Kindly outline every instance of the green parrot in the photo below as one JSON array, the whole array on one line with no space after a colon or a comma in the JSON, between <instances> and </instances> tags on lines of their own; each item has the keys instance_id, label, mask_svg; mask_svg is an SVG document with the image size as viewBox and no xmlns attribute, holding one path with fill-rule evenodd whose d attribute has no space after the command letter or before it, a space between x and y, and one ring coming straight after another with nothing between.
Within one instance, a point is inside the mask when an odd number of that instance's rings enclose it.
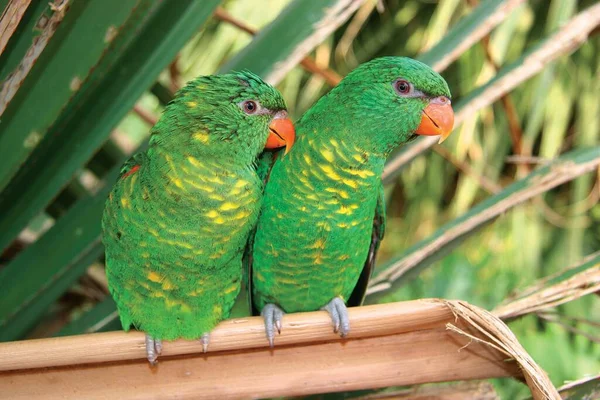
<instances>
[{"instance_id":1,"label":"green parrot","mask_svg":"<svg viewBox=\"0 0 600 400\"><path fill-rule=\"evenodd\" d=\"M206 352L210 331L222 320L228 317L242 281L242 256L249 233L255 225L260 210L263 186L256 172L257 157L264 148L290 147L294 140L294 127L287 115L285 103L279 92L252 73L244 72L213 76L204 76L191 81L175 95L152 130L148 149L135 155L123 165L119 177L106 203L102 220L103 240L106 250L106 270L110 291L116 302L123 328L127 331L131 325L146 333L147 359L154 365L162 348L162 340L187 339L200 339Z\"/></svg>"},{"instance_id":2,"label":"green parrot","mask_svg":"<svg viewBox=\"0 0 600 400\"><path fill-rule=\"evenodd\" d=\"M255 314L261 313L264 319L267 337L272 347L275 329L281 331L281 320L285 312L328 310L336 332L345 337L350 329L346 306L361 305L374 266L375 256L385 231L385 209L381 177L386 159L392 150L419 135L440 135L445 139L451 132L454 117L448 85L442 77L426 65L413 59L398 57L383 57L368 62L358 67L306 112L296 124L297 139L293 149L286 157L277 156L269 172L265 173L268 180L254 238L250 240L248 257L251 301ZM269 164L269 154L261 162Z\"/></svg>"}]
</instances>

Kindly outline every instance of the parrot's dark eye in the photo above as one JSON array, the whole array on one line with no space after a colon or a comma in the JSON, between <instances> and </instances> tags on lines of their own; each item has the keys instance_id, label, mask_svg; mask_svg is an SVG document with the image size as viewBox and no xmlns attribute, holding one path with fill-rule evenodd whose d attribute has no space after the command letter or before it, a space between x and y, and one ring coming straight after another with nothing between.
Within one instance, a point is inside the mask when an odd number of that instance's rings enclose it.
<instances>
[{"instance_id":1,"label":"parrot's dark eye","mask_svg":"<svg viewBox=\"0 0 600 400\"><path fill-rule=\"evenodd\" d=\"M249 100L247 101L242 102L241 107L243 111L247 114L251 115L257 112L259 107L257 103L254 101Z\"/></svg>"},{"instance_id":2,"label":"parrot's dark eye","mask_svg":"<svg viewBox=\"0 0 600 400\"><path fill-rule=\"evenodd\" d=\"M394 82L394 87L397 92L401 95L407 95L411 93L412 91L412 85L407 81L403 79L399 79Z\"/></svg>"}]
</instances>

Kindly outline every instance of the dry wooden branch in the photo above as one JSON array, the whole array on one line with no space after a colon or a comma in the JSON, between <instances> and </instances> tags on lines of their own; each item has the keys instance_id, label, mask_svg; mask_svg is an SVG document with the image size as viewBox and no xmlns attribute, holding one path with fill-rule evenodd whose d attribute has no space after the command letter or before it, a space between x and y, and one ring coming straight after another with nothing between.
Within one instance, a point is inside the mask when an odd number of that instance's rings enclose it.
<instances>
[{"instance_id":1,"label":"dry wooden branch","mask_svg":"<svg viewBox=\"0 0 600 400\"><path fill-rule=\"evenodd\" d=\"M438 300L421 300L409 302L350 308L351 335L343 340L333 333L328 315L324 312L289 314L284 317L283 329L274 350L268 348L261 318L256 317L224 321L211 334L211 345L207 354L201 354L201 343L184 341L166 343L157 368L151 370L145 359L144 334L116 332L0 344L0 393L11 393L13 398L60 398L64 396L79 398L212 398L271 397L352 390L422 383L522 375L517 365L506 361L507 356L485 343L488 337L456 318L446 303ZM444 328L452 322L478 341L473 341Z\"/></svg>"},{"instance_id":2,"label":"dry wooden branch","mask_svg":"<svg viewBox=\"0 0 600 400\"><path fill-rule=\"evenodd\" d=\"M464 319L468 326L476 329L487 338L483 342L504 353L509 357L518 361L535 400L556 399L560 400L561 398L558 392L544 371L534 361L520 344L517 339L507 326L497 317L487 311L462 301L450 301L446 302L458 318ZM477 341L479 340L455 325L449 323L448 328L459 333L465 334L465 336L470 337Z\"/></svg>"},{"instance_id":3,"label":"dry wooden branch","mask_svg":"<svg viewBox=\"0 0 600 400\"><path fill-rule=\"evenodd\" d=\"M50 6L54 12L45 25L40 35L35 37L31 46L28 50L18 66L14 71L3 83L0 93L0 115L2 115L8 105L15 95L17 91L51 38L54 34L66 13L70 0L58 0Z\"/></svg>"},{"instance_id":4,"label":"dry wooden branch","mask_svg":"<svg viewBox=\"0 0 600 400\"><path fill-rule=\"evenodd\" d=\"M545 310L576 299L583 296L600 291L600 252L591 255L593 258L587 257L581 265L559 272L563 275L570 270L584 265L590 262L590 266L568 278L547 287L543 286L548 283L550 279L554 279L557 275L552 276L535 283L532 287L525 290L523 295L519 298L496 308L493 312L495 315L503 319L513 319L523 315Z\"/></svg>"},{"instance_id":5,"label":"dry wooden branch","mask_svg":"<svg viewBox=\"0 0 600 400\"><path fill-rule=\"evenodd\" d=\"M491 382L481 381L479 382L461 382L457 384L425 385L413 387L409 389L382 392L368 395L357 398L356 400L379 400L390 399L399 400L403 399L408 400L461 400L465 399L478 400L500 400Z\"/></svg>"},{"instance_id":6,"label":"dry wooden branch","mask_svg":"<svg viewBox=\"0 0 600 400\"><path fill-rule=\"evenodd\" d=\"M0 55L1 55L17 27L29 5L32 0L10 0L3 11L0 20Z\"/></svg>"}]
</instances>

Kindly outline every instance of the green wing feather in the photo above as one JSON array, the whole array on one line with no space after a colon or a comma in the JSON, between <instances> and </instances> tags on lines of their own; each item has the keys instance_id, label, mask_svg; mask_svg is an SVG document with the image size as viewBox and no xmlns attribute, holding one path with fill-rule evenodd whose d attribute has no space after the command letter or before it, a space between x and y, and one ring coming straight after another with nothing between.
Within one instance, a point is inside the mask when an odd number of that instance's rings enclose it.
<instances>
[{"instance_id":1,"label":"green wing feather","mask_svg":"<svg viewBox=\"0 0 600 400\"><path fill-rule=\"evenodd\" d=\"M380 187L373 223L373 228L369 252L359 279L352 293L347 302L347 306L360 306L364 300L369 281L373 273L375 266L376 257L380 244L384 237L386 221L385 198L383 183Z\"/></svg>"},{"instance_id":2,"label":"green wing feather","mask_svg":"<svg viewBox=\"0 0 600 400\"><path fill-rule=\"evenodd\" d=\"M252 256L252 251L254 244L254 240L256 233L256 225L249 234L242 261L243 271L242 288L232 311L231 318L242 317L248 315L260 315L260 311L255 308L252 298L252 265L253 261ZM259 178L263 185L263 189L267 185L271 170L277 158L283 150L277 151L265 151L258 157L256 171Z\"/></svg>"}]
</instances>

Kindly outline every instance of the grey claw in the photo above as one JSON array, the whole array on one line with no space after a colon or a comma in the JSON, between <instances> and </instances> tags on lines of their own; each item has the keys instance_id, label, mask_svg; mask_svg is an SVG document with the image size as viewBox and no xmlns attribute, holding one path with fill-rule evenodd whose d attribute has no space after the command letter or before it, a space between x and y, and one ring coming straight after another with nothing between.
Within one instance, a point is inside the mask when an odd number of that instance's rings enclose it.
<instances>
[{"instance_id":1,"label":"grey claw","mask_svg":"<svg viewBox=\"0 0 600 400\"><path fill-rule=\"evenodd\" d=\"M205 353L208 351L208 347L210 339L210 334L208 333L204 333L201 337L200 341L201 341L203 349L203 353Z\"/></svg>"},{"instance_id":2,"label":"grey claw","mask_svg":"<svg viewBox=\"0 0 600 400\"><path fill-rule=\"evenodd\" d=\"M334 297L326 306L322 307L322 310L326 310L330 315L334 328L334 332L339 334L342 338L343 337L347 336L350 330L349 318L347 308L343 300L338 297Z\"/></svg>"},{"instance_id":3,"label":"grey claw","mask_svg":"<svg viewBox=\"0 0 600 400\"><path fill-rule=\"evenodd\" d=\"M274 346L275 328L280 335L282 328L282 318L284 314L283 310L274 304L266 304L261 313L263 317L265 326L266 335L269 342L271 348L275 347Z\"/></svg>"},{"instance_id":4,"label":"grey claw","mask_svg":"<svg viewBox=\"0 0 600 400\"><path fill-rule=\"evenodd\" d=\"M146 334L145 339L145 344L146 348L147 358L151 365L156 365L158 357L162 352L162 341L159 339L153 339L150 335Z\"/></svg>"}]
</instances>

